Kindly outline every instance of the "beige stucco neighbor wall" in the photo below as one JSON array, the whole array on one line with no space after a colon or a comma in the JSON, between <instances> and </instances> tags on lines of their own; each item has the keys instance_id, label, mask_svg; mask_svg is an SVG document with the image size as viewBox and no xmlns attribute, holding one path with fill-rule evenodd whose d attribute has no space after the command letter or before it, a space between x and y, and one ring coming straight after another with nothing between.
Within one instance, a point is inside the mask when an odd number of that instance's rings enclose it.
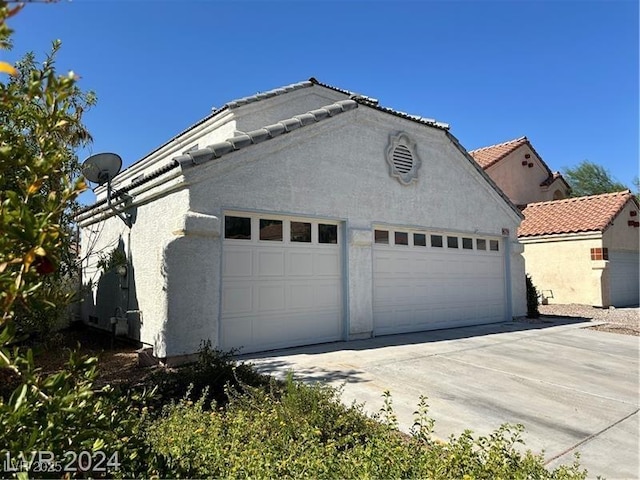
<instances>
[{"instance_id":1,"label":"beige stucco neighbor wall","mask_svg":"<svg viewBox=\"0 0 640 480\"><path fill-rule=\"evenodd\" d=\"M629 201L625 206L621 212L615 218L613 224L608 227L603 234L604 246L610 250L621 251L638 251L640 242L640 228L627 225L629 221L640 221L640 215L634 202ZM635 216L631 216L631 212L636 212Z\"/></svg>"},{"instance_id":2,"label":"beige stucco neighbor wall","mask_svg":"<svg viewBox=\"0 0 640 480\"><path fill-rule=\"evenodd\" d=\"M529 146L525 144L516 149L493 166L488 168L486 172L511 200L515 205L524 205L530 203L554 200L554 192L560 188L566 197L566 188L558 179L551 185L544 188L539 185L548 178L548 173L536 155ZM534 165L529 169L529 162ZM531 158L526 158L527 153ZM521 164L527 162L526 166Z\"/></svg>"},{"instance_id":3,"label":"beige stucco neighbor wall","mask_svg":"<svg viewBox=\"0 0 640 480\"><path fill-rule=\"evenodd\" d=\"M563 304L574 303L597 306L608 306L607 292L608 262L600 260L593 261L590 254L591 248L602 247L601 232L590 235L576 236L558 236L554 238L538 239L520 239L524 246L524 254L526 270L531 277L534 285L540 290L544 291L551 290L554 296L548 300L552 304Z\"/></svg>"}]
</instances>

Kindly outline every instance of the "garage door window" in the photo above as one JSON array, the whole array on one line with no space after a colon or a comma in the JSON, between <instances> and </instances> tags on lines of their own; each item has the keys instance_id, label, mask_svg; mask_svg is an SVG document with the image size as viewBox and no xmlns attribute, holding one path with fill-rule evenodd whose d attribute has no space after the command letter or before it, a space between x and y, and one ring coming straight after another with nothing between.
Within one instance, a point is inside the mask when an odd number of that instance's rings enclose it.
<instances>
[{"instance_id":1,"label":"garage door window","mask_svg":"<svg viewBox=\"0 0 640 480\"><path fill-rule=\"evenodd\" d=\"M438 235L431 235L431 246L434 247L442 247L443 245L443 241L442 236Z\"/></svg>"},{"instance_id":2,"label":"garage door window","mask_svg":"<svg viewBox=\"0 0 640 480\"><path fill-rule=\"evenodd\" d=\"M457 249L458 247L458 238L456 237L452 237L448 236L447 239L447 244L448 248L452 248Z\"/></svg>"},{"instance_id":3,"label":"garage door window","mask_svg":"<svg viewBox=\"0 0 640 480\"><path fill-rule=\"evenodd\" d=\"M414 233L413 237L414 245L415 246L426 246L426 236L427 235L423 234Z\"/></svg>"},{"instance_id":4,"label":"garage door window","mask_svg":"<svg viewBox=\"0 0 640 480\"><path fill-rule=\"evenodd\" d=\"M490 250L493 251L499 251L499 241L497 240L490 240Z\"/></svg>"},{"instance_id":5,"label":"garage door window","mask_svg":"<svg viewBox=\"0 0 640 480\"><path fill-rule=\"evenodd\" d=\"M473 242L472 238L463 238L462 241L462 248L468 250L472 250L473 248Z\"/></svg>"},{"instance_id":6,"label":"garage door window","mask_svg":"<svg viewBox=\"0 0 640 480\"><path fill-rule=\"evenodd\" d=\"M283 235L282 220L260 219L260 240L269 241L283 241Z\"/></svg>"},{"instance_id":7,"label":"garage door window","mask_svg":"<svg viewBox=\"0 0 640 480\"><path fill-rule=\"evenodd\" d=\"M486 240L484 239L480 239L480 238L476 240L476 246L477 250L486 250Z\"/></svg>"},{"instance_id":8,"label":"garage door window","mask_svg":"<svg viewBox=\"0 0 640 480\"><path fill-rule=\"evenodd\" d=\"M408 245L408 233L406 232L395 232L394 236L395 238L395 245Z\"/></svg>"},{"instance_id":9,"label":"garage door window","mask_svg":"<svg viewBox=\"0 0 640 480\"><path fill-rule=\"evenodd\" d=\"M380 244L388 244L389 242L389 232L384 230L376 230L375 229L374 234L375 243Z\"/></svg>"},{"instance_id":10,"label":"garage door window","mask_svg":"<svg viewBox=\"0 0 640 480\"><path fill-rule=\"evenodd\" d=\"M303 222L298 222L292 221L290 225L291 227L291 232L290 236L291 242L296 242L311 243L311 223Z\"/></svg>"},{"instance_id":11,"label":"garage door window","mask_svg":"<svg viewBox=\"0 0 640 480\"><path fill-rule=\"evenodd\" d=\"M319 243L324 244L338 244L338 232L337 225L327 224L318 224L318 239Z\"/></svg>"},{"instance_id":12,"label":"garage door window","mask_svg":"<svg viewBox=\"0 0 640 480\"><path fill-rule=\"evenodd\" d=\"M236 239L251 240L251 219L246 217L226 216L225 219L225 238L230 239Z\"/></svg>"}]
</instances>

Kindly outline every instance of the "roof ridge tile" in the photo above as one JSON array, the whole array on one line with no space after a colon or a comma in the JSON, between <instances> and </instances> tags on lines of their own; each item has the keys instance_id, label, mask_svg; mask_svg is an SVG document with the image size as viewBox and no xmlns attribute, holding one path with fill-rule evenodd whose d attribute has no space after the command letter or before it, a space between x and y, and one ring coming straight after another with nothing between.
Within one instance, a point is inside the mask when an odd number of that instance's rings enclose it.
<instances>
[{"instance_id":1,"label":"roof ridge tile","mask_svg":"<svg viewBox=\"0 0 640 480\"><path fill-rule=\"evenodd\" d=\"M473 150L470 150L469 153L474 152L480 151L493 148L507 145L513 143L523 141L528 141L528 138L526 136L523 136L503 142L494 144L492 145L481 147L478 148Z\"/></svg>"},{"instance_id":2,"label":"roof ridge tile","mask_svg":"<svg viewBox=\"0 0 640 480\"><path fill-rule=\"evenodd\" d=\"M172 159L180 164L182 168L198 165L221 157L227 154L255 144L263 142L303 127L317 123L323 120L357 108L359 104L353 100L343 100L278 122L273 124L232 137L224 141L215 143L194 151L183 154Z\"/></svg>"}]
</instances>

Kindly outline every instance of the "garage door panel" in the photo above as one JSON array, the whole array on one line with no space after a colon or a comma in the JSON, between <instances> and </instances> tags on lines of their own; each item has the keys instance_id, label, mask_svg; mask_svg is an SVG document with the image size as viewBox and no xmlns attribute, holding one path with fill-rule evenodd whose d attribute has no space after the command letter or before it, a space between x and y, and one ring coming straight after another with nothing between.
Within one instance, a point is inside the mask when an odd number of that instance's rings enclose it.
<instances>
[{"instance_id":1,"label":"garage door panel","mask_svg":"<svg viewBox=\"0 0 640 480\"><path fill-rule=\"evenodd\" d=\"M313 254L306 252L289 252L287 273L288 275L305 276L312 276L314 272L313 265L314 261Z\"/></svg>"},{"instance_id":2,"label":"garage door panel","mask_svg":"<svg viewBox=\"0 0 640 480\"><path fill-rule=\"evenodd\" d=\"M257 297L258 301L256 306L258 311L279 311L285 308L285 285L274 282L272 284L266 285L261 285L256 287L257 291Z\"/></svg>"},{"instance_id":3,"label":"garage door panel","mask_svg":"<svg viewBox=\"0 0 640 480\"><path fill-rule=\"evenodd\" d=\"M222 295L222 310L224 314L238 314L249 313L253 311L253 304L252 299L253 297L251 285L239 285L235 286L231 285L227 285L223 288Z\"/></svg>"},{"instance_id":4,"label":"garage door panel","mask_svg":"<svg viewBox=\"0 0 640 480\"><path fill-rule=\"evenodd\" d=\"M284 252L280 250L274 251L270 249L266 250L258 250L257 253L258 258L257 263L257 270L256 274L259 276L283 276L285 271L284 266Z\"/></svg>"},{"instance_id":5,"label":"garage door panel","mask_svg":"<svg viewBox=\"0 0 640 480\"><path fill-rule=\"evenodd\" d=\"M640 262L639 253L634 251L609 251L609 258L610 294L610 301L612 305L621 307L635 305L639 304L640 288L639 280L640 274Z\"/></svg>"},{"instance_id":6,"label":"garage door panel","mask_svg":"<svg viewBox=\"0 0 640 480\"><path fill-rule=\"evenodd\" d=\"M320 221L316 219L305 221L313 226L311 241L295 241L305 237L297 236L294 241L290 241L291 222L303 220L282 217L283 235L280 241L261 240L255 229L262 217L258 214L237 214L232 216L250 217L253 230L249 239L224 238L223 245L222 305L220 325L220 347L226 349L242 347L243 353L337 340L342 339L343 305L341 244L319 244L318 225ZM268 219L277 219L278 215L267 215Z\"/></svg>"},{"instance_id":7,"label":"garage door panel","mask_svg":"<svg viewBox=\"0 0 640 480\"><path fill-rule=\"evenodd\" d=\"M376 335L407 332L499 321L504 319L505 301L504 260L501 252L479 251L475 249L448 249L445 239L443 247L416 246L374 245L374 284L373 291L374 327ZM394 238L390 232L389 238Z\"/></svg>"},{"instance_id":8,"label":"garage door panel","mask_svg":"<svg viewBox=\"0 0 640 480\"><path fill-rule=\"evenodd\" d=\"M334 307L340 303L341 289L339 285L329 283L327 284L319 284L315 286L314 291L315 295L314 302L314 307L319 309L326 308L336 309Z\"/></svg>"},{"instance_id":9,"label":"garage door panel","mask_svg":"<svg viewBox=\"0 0 640 480\"><path fill-rule=\"evenodd\" d=\"M225 254L223 264L223 275L230 277L249 277L253 275L252 264L252 256L250 252L248 253L243 249L229 247Z\"/></svg>"},{"instance_id":10,"label":"garage door panel","mask_svg":"<svg viewBox=\"0 0 640 480\"><path fill-rule=\"evenodd\" d=\"M314 255L314 274L321 276L339 276L341 271L339 252L319 252Z\"/></svg>"}]
</instances>

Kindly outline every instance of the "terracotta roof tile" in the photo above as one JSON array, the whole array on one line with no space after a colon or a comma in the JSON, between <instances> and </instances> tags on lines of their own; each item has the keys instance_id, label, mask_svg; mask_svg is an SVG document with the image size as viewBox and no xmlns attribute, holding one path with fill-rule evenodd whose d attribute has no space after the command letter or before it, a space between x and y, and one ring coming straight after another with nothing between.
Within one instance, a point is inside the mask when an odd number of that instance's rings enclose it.
<instances>
[{"instance_id":1,"label":"terracotta roof tile","mask_svg":"<svg viewBox=\"0 0 640 480\"><path fill-rule=\"evenodd\" d=\"M518 237L525 237L598 231L604 231L611 223L627 202L632 201L634 195L628 190L619 192L529 204L523 211L525 218L518 231Z\"/></svg>"},{"instance_id":2,"label":"terracotta roof tile","mask_svg":"<svg viewBox=\"0 0 640 480\"><path fill-rule=\"evenodd\" d=\"M510 153L520 146L528 142L527 136L524 136L519 138L502 143L485 147L470 151L468 152L478 164L484 169L486 169L505 157Z\"/></svg>"}]
</instances>

